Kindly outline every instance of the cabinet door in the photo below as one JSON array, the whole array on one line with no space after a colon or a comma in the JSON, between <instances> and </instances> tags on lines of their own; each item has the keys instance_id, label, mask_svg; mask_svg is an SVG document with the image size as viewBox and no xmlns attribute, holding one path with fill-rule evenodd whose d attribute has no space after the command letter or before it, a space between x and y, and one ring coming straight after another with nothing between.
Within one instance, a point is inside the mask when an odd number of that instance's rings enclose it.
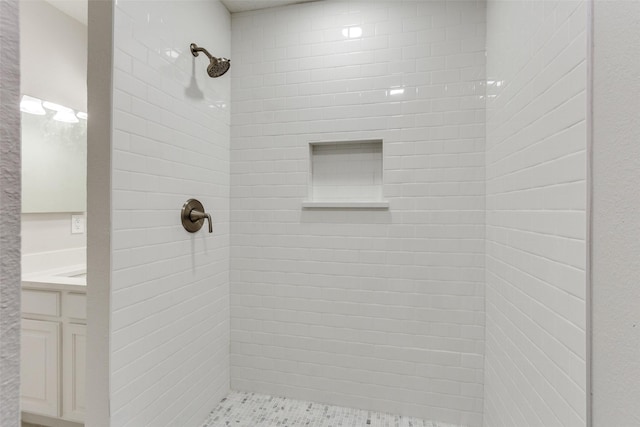
<instances>
[{"instance_id":1,"label":"cabinet door","mask_svg":"<svg viewBox=\"0 0 640 427\"><path fill-rule=\"evenodd\" d=\"M59 417L59 391L60 387L59 380L60 376L59 363L60 324L56 322L22 319L21 354L21 396L22 410L29 412L55 417Z\"/></svg>"},{"instance_id":2,"label":"cabinet door","mask_svg":"<svg viewBox=\"0 0 640 427\"><path fill-rule=\"evenodd\" d=\"M86 325L74 324L65 325L63 357L63 418L74 421L84 422L85 404L85 382L86 360Z\"/></svg>"}]
</instances>

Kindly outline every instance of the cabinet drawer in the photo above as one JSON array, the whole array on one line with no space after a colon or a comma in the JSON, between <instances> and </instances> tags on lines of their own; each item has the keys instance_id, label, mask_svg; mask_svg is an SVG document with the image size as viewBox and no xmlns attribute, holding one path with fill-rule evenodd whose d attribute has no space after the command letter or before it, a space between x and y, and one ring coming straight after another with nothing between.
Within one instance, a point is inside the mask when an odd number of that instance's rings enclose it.
<instances>
[{"instance_id":1,"label":"cabinet drawer","mask_svg":"<svg viewBox=\"0 0 640 427\"><path fill-rule=\"evenodd\" d=\"M63 316L76 319L86 319L86 294L74 293L69 293L64 295L63 302Z\"/></svg>"},{"instance_id":2,"label":"cabinet drawer","mask_svg":"<svg viewBox=\"0 0 640 427\"><path fill-rule=\"evenodd\" d=\"M31 314L51 316L60 316L60 293L58 292L43 291L37 290L22 290L21 308L23 313L27 314Z\"/></svg>"}]
</instances>

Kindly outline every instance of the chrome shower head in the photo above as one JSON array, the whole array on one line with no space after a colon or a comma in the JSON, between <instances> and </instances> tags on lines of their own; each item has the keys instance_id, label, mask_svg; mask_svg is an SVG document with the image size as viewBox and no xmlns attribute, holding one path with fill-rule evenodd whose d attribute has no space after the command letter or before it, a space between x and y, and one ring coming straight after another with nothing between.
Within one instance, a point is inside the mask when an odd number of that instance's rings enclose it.
<instances>
[{"instance_id":1,"label":"chrome shower head","mask_svg":"<svg viewBox=\"0 0 640 427\"><path fill-rule=\"evenodd\" d=\"M230 67L230 60L226 58L218 58L211 55L205 48L199 47L194 43L191 43L190 48L192 54L195 58L199 55L199 52L204 52L209 59L210 63L207 68L207 72L209 76L213 78L220 77L228 71Z\"/></svg>"}]
</instances>

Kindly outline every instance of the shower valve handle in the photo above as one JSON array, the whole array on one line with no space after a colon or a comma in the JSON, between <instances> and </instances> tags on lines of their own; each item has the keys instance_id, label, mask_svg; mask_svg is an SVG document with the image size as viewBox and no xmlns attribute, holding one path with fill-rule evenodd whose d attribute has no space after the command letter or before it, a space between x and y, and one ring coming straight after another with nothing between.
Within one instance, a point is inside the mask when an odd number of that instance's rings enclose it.
<instances>
[{"instance_id":1,"label":"shower valve handle","mask_svg":"<svg viewBox=\"0 0 640 427\"><path fill-rule=\"evenodd\" d=\"M181 212L181 221L183 226L188 232L193 233L199 231L203 226L205 219L208 221L209 233L213 233L213 227L211 215L205 211L202 203L195 199L189 199L183 206Z\"/></svg>"},{"instance_id":2,"label":"shower valve handle","mask_svg":"<svg viewBox=\"0 0 640 427\"><path fill-rule=\"evenodd\" d=\"M209 233L213 233L212 220L210 214L193 209L190 213L189 216L190 220L195 223L196 222L200 220L207 219L209 228Z\"/></svg>"}]
</instances>

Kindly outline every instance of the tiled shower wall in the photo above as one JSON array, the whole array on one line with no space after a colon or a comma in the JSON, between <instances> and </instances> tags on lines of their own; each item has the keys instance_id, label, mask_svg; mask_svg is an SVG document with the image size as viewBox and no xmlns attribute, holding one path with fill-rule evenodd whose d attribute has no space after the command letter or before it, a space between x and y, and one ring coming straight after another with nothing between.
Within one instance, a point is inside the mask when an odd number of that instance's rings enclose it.
<instances>
[{"instance_id":1,"label":"tiled shower wall","mask_svg":"<svg viewBox=\"0 0 640 427\"><path fill-rule=\"evenodd\" d=\"M231 388L403 414L474 426L482 424L484 328L484 154L485 6L483 2L354 2L326 1L238 14L232 16L231 273ZM391 203L389 210L304 210L301 206L308 196L309 142L383 139L383 198Z\"/></svg>"},{"instance_id":2,"label":"tiled shower wall","mask_svg":"<svg viewBox=\"0 0 640 427\"><path fill-rule=\"evenodd\" d=\"M586 2L566 1L551 2L489 1L487 12L487 190L486 341L485 426L584 426L586 417L585 314L586 278L585 274L586 192L586 30Z\"/></svg>"},{"instance_id":3,"label":"tiled shower wall","mask_svg":"<svg viewBox=\"0 0 640 427\"><path fill-rule=\"evenodd\" d=\"M208 62L204 56L194 58L189 51L189 43L201 44L218 56L230 56L230 14L218 1L192 1L187 5L178 1L151 2L119 0L115 6L114 45L112 196L113 200L111 330L111 426L187 426L200 424L229 390L229 219L229 203L230 79L210 79L206 73ZM206 227L195 235L186 232L179 221L182 204L191 197L198 198L213 216L214 234L205 233Z\"/></svg>"}]
</instances>

